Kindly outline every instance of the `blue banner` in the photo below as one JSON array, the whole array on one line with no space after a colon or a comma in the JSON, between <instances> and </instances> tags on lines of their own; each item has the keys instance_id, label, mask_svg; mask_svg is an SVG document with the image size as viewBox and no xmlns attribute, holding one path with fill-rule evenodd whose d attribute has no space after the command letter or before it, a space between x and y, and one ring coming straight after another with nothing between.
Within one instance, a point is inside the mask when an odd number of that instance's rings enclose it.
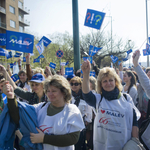
<instances>
[{"instance_id":1,"label":"blue banner","mask_svg":"<svg viewBox=\"0 0 150 150\"><path fill-rule=\"evenodd\" d=\"M19 57L23 54L21 53L15 52L17 53L13 56L15 57Z\"/></svg>"},{"instance_id":2,"label":"blue banner","mask_svg":"<svg viewBox=\"0 0 150 150\"><path fill-rule=\"evenodd\" d=\"M147 42L146 44L146 49L148 54L150 55L150 46Z\"/></svg>"},{"instance_id":3,"label":"blue banner","mask_svg":"<svg viewBox=\"0 0 150 150\"><path fill-rule=\"evenodd\" d=\"M46 47L51 43L51 39L50 41L47 37L43 36L40 40L39 42L41 42L43 39L44 46Z\"/></svg>"},{"instance_id":4,"label":"blue banner","mask_svg":"<svg viewBox=\"0 0 150 150\"><path fill-rule=\"evenodd\" d=\"M23 62L26 62L26 57L23 57Z\"/></svg>"},{"instance_id":5,"label":"blue banner","mask_svg":"<svg viewBox=\"0 0 150 150\"><path fill-rule=\"evenodd\" d=\"M44 47L43 40L42 40L35 45L40 55L43 53L44 49Z\"/></svg>"},{"instance_id":6,"label":"blue banner","mask_svg":"<svg viewBox=\"0 0 150 150\"><path fill-rule=\"evenodd\" d=\"M89 60L92 65L92 57L83 57L83 59L84 61Z\"/></svg>"},{"instance_id":7,"label":"blue banner","mask_svg":"<svg viewBox=\"0 0 150 150\"><path fill-rule=\"evenodd\" d=\"M118 57L111 55L110 57L113 63L116 63L118 61Z\"/></svg>"},{"instance_id":8,"label":"blue banner","mask_svg":"<svg viewBox=\"0 0 150 150\"><path fill-rule=\"evenodd\" d=\"M131 49L127 51L127 54L130 54L132 51L132 49Z\"/></svg>"},{"instance_id":9,"label":"blue banner","mask_svg":"<svg viewBox=\"0 0 150 150\"><path fill-rule=\"evenodd\" d=\"M38 62L40 62L40 58L35 58L37 59L34 59L33 63Z\"/></svg>"},{"instance_id":10,"label":"blue banner","mask_svg":"<svg viewBox=\"0 0 150 150\"><path fill-rule=\"evenodd\" d=\"M143 56L145 56L149 55L146 49L143 49Z\"/></svg>"},{"instance_id":11,"label":"blue banner","mask_svg":"<svg viewBox=\"0 0 150 150\"><path fill-rule=\"evenodd\" d=\"M0 33L0 46L5 46L6 44L6 34L4 33Z\"/></svg>"},{"instance_id":12,"label":"blue banner","mask_svg":"<svg viewBox=\"0 0 150 150\"><path fill-rule=\"evenodd\" d=\"M6 30L6 49L8 49L22 52L29 53L33 53L34 40L34 36L29 34L23 33L12 31L10 31Z\"/></svg>"},{"instance_id":13,"label":"blue banner","mask_svg":"<svg viewBox=\"0 0 150 150\"><path fill-rule=\"evenodd\" d=\"M89 51L89 56L94 56L98 51L102 49L102 47L98 48L99 47L95 47L91 45L90 44Z\"/></svg>"},{"instance_id":14,"label":"blue banner","mask_svg":"<svg viewBox=\"0 0 150 150\"><path fill-rule=\"evenodd\" d=\"M73 67L69 67L71 68L65 68L65 75L73 75L74 74L73 71Z\"/></svg>"},{"instance_id":15,"label":"blue banner","mask_svg":"<svg viewBox=\"0 0 150 150\"><path fill-rule=\"evenodd\" d=\"M56 68L56 64L51 62L50 61L50 65L49 66L54 69Z\"/></svg>"},{"instance_id":16,"label":"blue banner","mask_svg":"<svg viewBox=\"0 0 150 150\"><path fill-rule=\"evenodd\" d=\"M43 58L45 57L41 54L38 58Z\"/></svg>"},{"instance_id":17,"label":"blue banner","mask_svg":"<svg viewBox=\"0 0 150 150\"><path fill-rule=\"evenodd\" d=\"M86 18L85 16L85 21L84 25L92 28L99 29L100 29L101 26L105 16L105 13L93 10L89 9L87 9Z\"/></svg>"},{"instance_id":18,"label":"blue banner","mask_svg":"<svg viewBox=\"0 0 150 150\"><path fill-rule=\"evenodd\" d=\"M95 76L95 72L94 71L90 71L90 76L96 77Z\"/></svg>"},{"instance_id":19,"label":"blue banner","mask_svg":"<svg viewBox=\"0 0 150 150\"><path fill-rule=\"evenodd\" d=\"M19 78L18 74L13 74L11 77L15 83L17 80L19 80Z\"/></svg>"}]
</instances>

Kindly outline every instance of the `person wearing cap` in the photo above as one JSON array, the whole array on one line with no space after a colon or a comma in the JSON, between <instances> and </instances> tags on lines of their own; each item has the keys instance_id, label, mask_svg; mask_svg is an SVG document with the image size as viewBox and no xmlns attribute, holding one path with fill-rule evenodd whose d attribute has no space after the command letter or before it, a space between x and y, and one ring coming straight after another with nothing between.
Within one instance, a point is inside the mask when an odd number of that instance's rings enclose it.
<instances>
[{"instance_id":1,"label":"person wearing cap","mask_svg":"<svg viewBox=\"0 0 150 150\"><path fill-rule=\"evenodd\" d=\"M47 102L47 97L44 92L43 86L43 82L45 79L45 78L42 74L38 73L32 76L31 80L29 81L30 83L31 88L33 92L26 91L21 88L16 86L16 85L7 72L4 66L0 65L0 71L4 73L3 74L7 77L7 79L13 87L14 89L14 93L22 99L23 99L27 100L29 104L36 104L40 102Z\"/></svg>"},{"instance_id":2,"label":"person wearing cap","mask_svg":"<svg viewBox=\"0 0 150 150\"><path fill-rule=\"evenodd\" d=\"M44 82L44 90L49 100L49 102L45 103L40 103L36 105L27 105L29 106L22 105L22 107L32 107L32 111L34 106L35 110L37 117L36 116L37 120L39 126L35 129L39 132L37 133L26 133L27 138L30 134L30 139L33 144L39 143L43 144L43 150L74 150L74 144L76 144L79 138L80 132L83 128L85 128L83 120L80 112L76 105L70 104L71 96L71 92L70 85L66 79L62 76L58 75L54 75L54 76L47 78ZM26 124L25 122L20 123L25 114L21 114L20 111L21 108L19 107L22 102L17 102L14 96L13 88L12 87L9 83L5 83L3 87L3 89L8 98L8 108L11 113L9 113L11 118L16 123L14 124L19 124L20 128ZM32 81L37 78L35 76Z\"/></svg>"}]
</instances>

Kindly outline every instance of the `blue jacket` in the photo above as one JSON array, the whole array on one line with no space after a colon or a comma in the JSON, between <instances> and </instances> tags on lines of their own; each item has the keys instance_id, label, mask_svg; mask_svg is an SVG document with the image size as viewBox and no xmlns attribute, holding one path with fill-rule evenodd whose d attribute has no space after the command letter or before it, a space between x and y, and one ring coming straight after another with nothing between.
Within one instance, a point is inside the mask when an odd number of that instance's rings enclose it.
<instances>
[{"instance_id":1,"label":"blue jacket","mask_svg":"<svg viewBox=\"0 0 150 150\"><path fill-rule=\"evenodd\" d=\"M18 100L19 113L20 117L19 124L19 128L22 134L23 134L23 139L22 137L21 143L23 143L22 147L23 146L26 150L43 150L43 145L41 144L32 144L30 138L30 132L34 133L38 133L38 130L37 132L36 127L38 127L37 117L36 114L35 109L33 106L23 102L19 102ZM10 117L7 105L6 105L1 115L0 116L0 150L3 150L8 149L13 150L13 144L15 137L15 131L17 128L18 127L13 121Z\"/></svg>"}]
</instances>

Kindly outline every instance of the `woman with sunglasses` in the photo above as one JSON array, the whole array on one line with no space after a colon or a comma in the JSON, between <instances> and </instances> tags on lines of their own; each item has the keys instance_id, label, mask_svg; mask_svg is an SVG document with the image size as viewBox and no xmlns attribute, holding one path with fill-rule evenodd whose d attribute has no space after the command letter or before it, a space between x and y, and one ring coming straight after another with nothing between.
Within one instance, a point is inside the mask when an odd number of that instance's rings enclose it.
<instances>
[{"instance_id":1,"label":"woman with sunglasses","mask_svg":"<svg viewBox=\"0 0 150 150\"><path fill-rule=\"evenodd\" d=\"M83 73L83 81L82 85L83 95L86 102L93 107L96 108L97 111L94 123L94 150L102 149L103 150L121 150L128 141L129 140L133 137L138 138L138 129L137 116L140 117L140 114L136 107L135 107L131 98L127 93L125 98L122 93L121 95L122 87L121 80L113 68L106 67L100 70L100 71L97 78L97 93L99 94L95 94L90 91L89 80L89 76L91 68L91 65L89 61L84 61L81 66Z\"/></svg>"},{"instance_id":2,"label":"woman with sunglasses","mask_svg":"<svg viewBox=\"0 0 150 150\"><path fill-rule=\"evenodd\" d=\"M76 76L74 77L70 80L70 82L72 93L72 98L71 103L74 104L78 107L80 111L86 126L88 125L88 123L92 122L92 110L90 106L83 100L82 91L82 79L80 77ZM80 137L78 143L75 145L75 149L77 150L81 149L82 150L86 149L85 142L86 130L84 130L80 133Z\"/></svg>"}]
</instances>

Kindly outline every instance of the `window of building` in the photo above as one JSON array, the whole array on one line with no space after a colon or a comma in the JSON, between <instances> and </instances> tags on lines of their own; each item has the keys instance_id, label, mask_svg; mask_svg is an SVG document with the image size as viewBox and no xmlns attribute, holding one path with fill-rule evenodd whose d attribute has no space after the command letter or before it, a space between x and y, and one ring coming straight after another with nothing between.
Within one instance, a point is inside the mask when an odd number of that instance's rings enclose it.
<instances>
[{"instance_id":1,"label":"window of building","mask_svg":"<svg viewBox=\"0 0 150 150\"><path fill-rule=\"evenodd\" d=\"M11 20L10 21L10 26L14 28L16 28L16 24L15 21Z\"/></svg>"},{"instance_id":2,"label":"window of building","mask_svg":"<svg viewBox=\"0 0 150 150\"><path fill-rule=\"evenodd\" d=\"M14 14L15 14L15 8L11 6L9 6L9 11Z\"/></svg>"},{"instance_id":3,"label":"window of building","mask_svg":"<svg viewBox=\"0 0 150 150\"><path fill-rule=\"evenodd\" d=\"M18 7L22 9L23 9L23 3L19 1L18 2Z\"/></svg>"},{"instance_id":4,"label":"window of building","mask_svg":"<svg viewBox=\"0 0 150 150\"><path fill-rule=\"evenodd\" d=\"M21 26L19 26L19 32L24 32L24 28Z\"/></svg>"}]
</instances>

